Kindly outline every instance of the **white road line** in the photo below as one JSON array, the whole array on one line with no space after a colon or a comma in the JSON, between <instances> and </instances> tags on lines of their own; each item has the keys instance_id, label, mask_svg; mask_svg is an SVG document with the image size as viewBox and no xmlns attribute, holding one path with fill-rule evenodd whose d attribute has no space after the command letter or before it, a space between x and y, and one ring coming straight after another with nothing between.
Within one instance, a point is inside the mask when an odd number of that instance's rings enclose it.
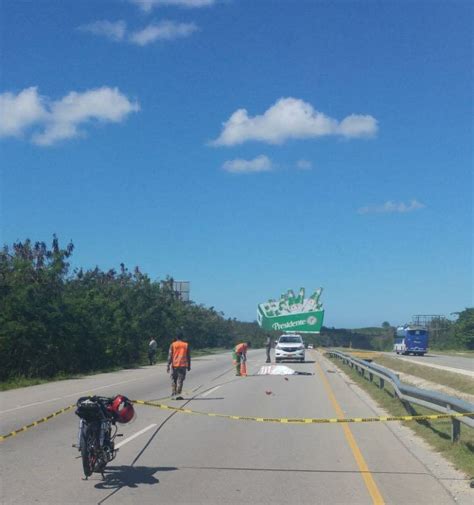
<instances>
[{"instance_id":1,"label":"white road line","mask_svg":"<svg viewBox=\"0 0 474 505\"><path fill-rule=\"evenodd\" d=\"M62 399L58 397L58 398L49 399L49 400L35 402L21 406L1 411L0 410L0 414L6 413L25 408L50 402L57 401L55 400L60 400Z\"/></svg>"},{"instance_id":2,"label":"white road line","mask_svg":"<svg viewBox=\"0 0 474 505\"><path fill-rule=\"evenodd\" d=\"M156 422L155 424L150 425L124 440L114 446L117 449L121 447L139 436L152 428L157 426Z\"/></svg>"},{"instance_id":3,"label":"white road line","mask_svg":"<svg viewBox=\"0 0 474 505\"><path fill-rule=\"evenodd\" d=\"M203 397L207 396L211 393L220 388L222 386L217 386L201 394L200 396L204 396Z\"/></svg>"}]
</instances>

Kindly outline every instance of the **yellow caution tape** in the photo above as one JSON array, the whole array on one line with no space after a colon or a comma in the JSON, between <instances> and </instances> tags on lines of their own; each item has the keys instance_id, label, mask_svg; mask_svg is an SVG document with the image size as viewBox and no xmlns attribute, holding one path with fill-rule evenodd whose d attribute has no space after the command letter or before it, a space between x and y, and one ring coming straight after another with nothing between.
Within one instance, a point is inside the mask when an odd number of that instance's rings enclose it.
<instances>
[{"instance_id":1,"label":"yellow caution tape","mask_svg":"<svg viewBox=\"0 0 474 505\"><path fill-rule=\"evenodd\" d=\"M164 410L169 410L182 413L244 421L251 421L265 423L300 424L350 423L403 421L432 420L456 418L474 416L474 412L470 413L459 413L405 416L394 416L343 418L280 418L249 416L241 416L197 411L185 408L172 406L143 400L132 400L136 404L150 406ZM40 419L4 435L0 435L0 442L17 435L54 418L74 408L76 405L72 404Z\"/></svg>"},{"instance_id":2,"label":"yellow caution tape","mask_svg":"<svg viewBox=\"0 0 474 505\"><path fill-rule=\"evenodd\" d=\"M375 422L406 421L446 419L459 417L474 416L474 413L460 413L440 414L426 415L404 416L393 416L345 418L276 418L249 416L242 416L202 412L180 407L176 407L164 404L141 400L134 400L133 403L155 407L165 410L169 410L189 414L201 415L203 416L224 418L234 420L294 424L313 424L336 423L352 423Z\"/></svg>"},{"instance_id":3,"label":"yellow caution tape","mask_svg":"<svg viewBox=\"0 0 474 505\"><path fill-rule=\"evenodd\" d=\"M59 415L68 411L76 406L74 403L49 415L31 423L9 433L4 435L0 435L0 442L1 442L10 437L13 437L20 433L27 431L27 430L36 426L40 424L48 421L58 416Z\"/></svg>"}]
</instances>

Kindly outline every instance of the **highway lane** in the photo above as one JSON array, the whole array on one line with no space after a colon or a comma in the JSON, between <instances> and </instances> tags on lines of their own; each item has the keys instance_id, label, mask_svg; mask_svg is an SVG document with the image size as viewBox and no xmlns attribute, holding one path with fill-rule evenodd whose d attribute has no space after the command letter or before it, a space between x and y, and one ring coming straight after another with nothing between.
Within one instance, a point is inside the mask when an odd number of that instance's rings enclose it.
<instances>
[{"instance_id":1,"label":"highway lane","mask_svg":"<svg viewBox=\"0 0 474 505\"><path fill-rule=\"evenodd\" d=\"M290 503L351 504L389 503L394 504L442 504L455 503L441 484L385 424L323 425L266 424L176 413L137 405L138 416L134 423L123 427L124 438L118 440L123 444L116 459L109 465L105 481L97 474L88 481L81 480L81 463L76 450L70 446L75 441L77 418L73 413L64 414L47 423L1 443L0 466L2 478L1 504L58 504L81 503L128 504L132 503L195 504L286 504ZM265 376L235 377L230 364L230 353L195 360L185 385L186 397L195 399L172 403L205 412L272 417L336 417L338 406L346 417L375 415L339 374L331 373L332 367L316 353L316 363L290 364L293 368L315 374L310 376ZM169 395L169 380L162 365L36 387L33 398L28 390L0 394L1 433L64 405L64 400L28 406L32 399L43 402L53 393L60 398L103 384L122 383L97 392L110 394L120 392L134 398L153 400ZM251 351L248 370L254 375L264 361L264 351Z\"/></svg>"},{"instance_id":2,"label":"highway lane","mask_svg":"<svg viewBox=\"0 0 474 505\"><path fill-rule=\"evenodd\" d=\"M92 394L111 396L117 393L126 394L132 398L143 395L147 398L159 399L169 397L171 390L171 384L166 373L166 365L160 364L152 367L145 367L83 377L79 379L73 379L0 392L0 432L5 433L73 403L81 396ZM197 358L193 360L193 368L189 375L184 387L190 390L199 387L204 381L208 381L222 373L228 372L231 368L230 356L226 354Z\"/></svg>"}]
</instances>

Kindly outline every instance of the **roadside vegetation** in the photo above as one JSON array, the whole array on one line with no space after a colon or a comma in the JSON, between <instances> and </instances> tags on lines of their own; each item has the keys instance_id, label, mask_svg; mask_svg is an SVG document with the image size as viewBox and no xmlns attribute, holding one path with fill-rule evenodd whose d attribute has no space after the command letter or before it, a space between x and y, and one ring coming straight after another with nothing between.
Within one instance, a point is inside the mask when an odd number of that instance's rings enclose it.
<instances>
[{"instance_id":1,"label":"roadside vegetation","mask_svg":"<svg viewBox=\"0 0 474 505\"><path fill-rule=\"evenodd\" d=\"M72 242L62 248L54 235L50 248L43 242L22 241L0 249L0 387L8 387L26 385L46 380L68 378L93 372L106 371L145 364L148 342L152 336L158 341L158 357L165 355L172 338L181 331L186 335L194 354L200 349L231 348L237 341L250 340L254 347L262 346L267 336L277 339L278 333L262 330L256 322L242 322L225 316L214 308L182 301L173 289L173 279L169 277L153 280L137 266L130 271L122 262L118 269L102 270L98 267L87 270L80 268L72 269L69 262L74 250ZM323 328L321 334L305 337L306 343L316 346L348 347L377 350L388 350L392 348L394 328L386 321L378 328L345 329ZM474 350L474 309L470 308L460 312L457 322L449 322L444 330L451 349ZM440 341L441 329L437 329L435 341Z\"/></svg>"},{"instance_id":2,"label":"roadside vegetation","mask_svg":"<svg viewBox=\"0 0 474 505\"><path fill-rule=\"evenodd\" d=\"M173 279L153 280L137 267L130 272L123 263L119 269L102 270L97 267L89 270L78 268L71 271L69 262L74 250L72 242L62 249L55 235L50 248L43 242L33 243L29 240L4 247L0 252L0 382L6 387L27 385L44 380L67 378L84 374L146 364L147 346L152 335L158 341L158 357L165 357L172 338L182 331L187 338L194 355L200 350L231 348L237 341L250 340L255 347L262 346L266 336L272 334L261 329L256 322L251 323L225 317L213 308L182 301L173 289Z\"/></svg>"},{"instance_id":3,"label":"roadside vegetation","mask_svg":"<svg viewBox=\"0 0 474 505\"><path fill-rule=\"evenodd\" d=\"M474 394L474 382L473 378L466 375L459 374L413 363L390 357L378 355L372 360L376 363L382 366L387 367L395 371L404 373L419 377L426 380L447 386L462 392L470 394Z\"/></svg>"},{"instance_id":4,"label":"roadside vegetation","mask_svg":"<svg viewBox=\"0 0 474 505\"><path fill-rule=\"evenodd\" d=\"M90 375L101 373L107 373L117 371L126 368L130 369L139 367L141 365L137 364L138 365L129 365L128 367L118 366L95 370L85 373L67 373L61 372L52 377L45 378L20 376L11 378L5 381L0 382L0 391L4 391L19 388L52 382L64 380L81 378ZM228 351L228 349L222 348L205 348L193 350L192 357L195 358L203 356L212 355ZM156 359L156 364L167 362L167 352L162 351L160 355ZM145 360L142 364L148 364Z\"/></svg>"},{"instance_id":5,"label":"roadside vegetation","mask_svg":"<svg viewBox=\"0 0 474 505\"><path fill-rule=\"evenodd\" d=\"M444 350L443 349L442 354L447 355L459 357L474 358L474 351L464 350Z\"/></svg>"},{"instance_id":6,"label":"roadside vegetation","mask_svg":"<svg viewBox=\"0 0 474 505\"><path fill-rule=\"evenodd\" d=\"M456 468L464 472L469 477L474 476L474 431L461 423L461 439L456 443L451 443L451 420L423 420L407 422L402 422L426 441L432 448L454 464ZM328 358L339 368L345 372L352 380L368 393L377 403L381 407L394 416L434 414L431 410L415 405L412 412L408 412L396 396L390 385L386 385L385 389L379 389L377 379L372 382L358 374L355 370L334 358Z\"/></svg>"}]
</instances>

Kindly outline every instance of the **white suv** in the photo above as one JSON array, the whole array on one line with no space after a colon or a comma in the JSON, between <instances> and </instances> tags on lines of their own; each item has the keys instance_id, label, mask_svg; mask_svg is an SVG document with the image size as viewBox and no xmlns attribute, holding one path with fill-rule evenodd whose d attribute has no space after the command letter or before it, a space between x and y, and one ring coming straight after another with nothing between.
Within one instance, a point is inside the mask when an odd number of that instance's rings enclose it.
<instances>
[{"instance_id":1,"label":"white suv","mask_svg":"<svg viewBox=\"0 0 474 505\"><path fill-rule=\"evenodd\" d=\"M305 348L303 340L301 335L295 334L286 334L281 336L280 337L275 348L275 360L277 363L285 359L298 360L304 363L305 357Z\"/></svg>"}]
</instances>

